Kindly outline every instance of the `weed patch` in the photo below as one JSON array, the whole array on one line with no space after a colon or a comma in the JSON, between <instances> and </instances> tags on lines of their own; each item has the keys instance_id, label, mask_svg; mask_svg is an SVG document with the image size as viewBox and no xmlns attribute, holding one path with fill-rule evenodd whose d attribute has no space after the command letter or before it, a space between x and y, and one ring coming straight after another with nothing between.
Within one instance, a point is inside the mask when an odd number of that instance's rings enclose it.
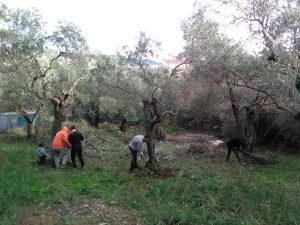
<instances>
[{"instance_id":1,"label":"weed patch","mask_svg":"<svg viewBox=\"0 0 300 225\"><path fill-rule=\"evenodd\" d=\"M167 176L163 179L147 176L147 169L138 170L130 173L128 169L131 157L127 150L127 146L119 142L119 146L113 150L105 152L105 158L101 160L86 157L86 168L82 169L68 168L64 170L56 170L46 167L33 167L30 163L36 159L36 145L20 141L13 143L2 142L0 144L1 171L0 190L0 218L1 224L35 224L43 218L46 224L97 224L101 223L120 224L125 220L130 224L256 224L283 224L300 224L299 216L300 188L299 181L300 161L298 157L277 155L271 157L275 157L279 164L262 167L252 165L243 167L233 160L229 163L225 162L223 158L211 158L189 155L175 157L170 161L162 161L161 165L172 170L172 176ZM159 143L158 148L171 154L174 147L169 143Z\"/></svg>"}]
</instances>

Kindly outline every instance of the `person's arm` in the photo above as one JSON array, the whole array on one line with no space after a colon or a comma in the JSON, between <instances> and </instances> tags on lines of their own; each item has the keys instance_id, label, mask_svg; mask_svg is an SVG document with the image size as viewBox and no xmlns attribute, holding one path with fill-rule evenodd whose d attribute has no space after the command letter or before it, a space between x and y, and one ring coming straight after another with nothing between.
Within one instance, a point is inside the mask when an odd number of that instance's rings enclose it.
<instances>
[{"instance_id":1,"label":"person's arm","mask_svg":"<svg viewBox=\"0 0 300 225\"><path fill-rule=\"evenodd\" d=\"M68 137L67 133L63 133L63 143L64 141L66 146L70 146L71 147L72 146L70 142L68 141Z\"/></svg>"},{"instance_id":2,"label":"person's arm","mask_svg":"<svg viewBox=\"0 0 300 225\"><path fill-rule=\"evenodd\" d=\"M84 139L83 135L80 133L80 140L83 141Z\"/></svg>"}]
</instances>

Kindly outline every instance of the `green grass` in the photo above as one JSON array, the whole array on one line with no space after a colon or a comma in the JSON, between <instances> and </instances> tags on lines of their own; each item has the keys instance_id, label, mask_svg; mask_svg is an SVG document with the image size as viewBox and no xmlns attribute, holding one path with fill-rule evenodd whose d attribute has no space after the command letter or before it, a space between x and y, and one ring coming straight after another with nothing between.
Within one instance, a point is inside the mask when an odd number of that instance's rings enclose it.
<instances>
[{"instance_id":1,"label":"green grass","mask_svg":"<svg viewBox=\"0 0 300 225\"><path fill-rule=\"evenodd\" d=\"M175 176L165 179L159 179L151 177L145 175L145 171L141 170L130 173L128 171L130 156L127 152L120 152L120 157L107 158L103 161L87 161L87 167L83 170L77 169L55 170L48 168L33 167L30 162L36 159L36 146L25 142L7 143L1 141L0 146L0 176L0 224L18 224L18 214L29 205L36 205L42 203L54 205L69 203L79 199L101 199L106 205L115 204L130 209L135 209L144 220L144 224L173 224L177 221L181 221L181 224L203 224L232 225L236 224L247 225L257 224L276 225L300 224L300 161L299 156L270 155L280 163L268 167L249 166L242 167L233 160L226 164L222 158L209 159L198 156L187 156L175 157L173 161L163 163L173 169ZM60 224L72 224L72 218L61 217ZM158 147L172 152L173 146L169 143Z\"/></svg>"},{"instance_id":2,"label":"green grass","mask_svg":"<svg viewBox=\"0 0 300 225\"><path fill-rule=\"evenodd\" d=\"M173 123L167 123L163 125L164 130L167 135L170 135L176 133L176 132L181 130L183 128L180 128Z\"/></svg>"}]
</instances>

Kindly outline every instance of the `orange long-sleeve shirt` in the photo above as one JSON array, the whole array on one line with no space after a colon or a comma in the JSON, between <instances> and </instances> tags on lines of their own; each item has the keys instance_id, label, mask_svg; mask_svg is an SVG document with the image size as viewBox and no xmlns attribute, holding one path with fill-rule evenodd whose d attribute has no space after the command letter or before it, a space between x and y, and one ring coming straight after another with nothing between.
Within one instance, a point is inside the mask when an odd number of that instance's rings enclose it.
<instances>
[{"instance_id":1,"label":"orange long-sleeve shirt","mask_svg":"<svg viewBox=\"0 0 300 225\"><path fill-rule=\"evenodd\" d=\"M57 132L52 143L52 147L66 147L66 145L68 142L68 129L65 125L59 132Z\"/></svg>"}]
</instances>

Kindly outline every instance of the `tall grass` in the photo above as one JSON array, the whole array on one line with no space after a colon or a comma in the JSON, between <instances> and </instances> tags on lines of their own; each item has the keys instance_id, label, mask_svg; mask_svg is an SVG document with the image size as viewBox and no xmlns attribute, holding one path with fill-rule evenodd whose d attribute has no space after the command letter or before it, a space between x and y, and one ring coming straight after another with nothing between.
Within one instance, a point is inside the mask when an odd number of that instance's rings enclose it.
<instances>
[{"instance_id":1,"label":"tall grass","mask_svg":"<svg viewBox=\"0 0 300 225\"><path fill-rule=\"evenodd\" d=\"M275 225L300 224L300 157L274 155L279 164L266 167L249 166L243 167L234 161L226 164L222 158L211 159L188 155L174 158L172 162L163 163L172 168L175 176L164 179L159 179L147 176L144 169L128 173L130 155L126 152L120 152L119 157L114 154L103 161L87 160L87 167L82 170L78 169L54 170L49 168L35 167L30 164L37 158L35 145L22 142L12 143L6 143L2 141L0 145L1 174L0 187L0 224L17 224L20 211L28 206L43 203L50 205L63 205L67 208L69 204L79 199L101 199L106 205L115 204L139 212L140 216L144 218L144 224L226 224L230 225L239 224L243 225L258 224ZM60 224L76 224L76 220L60 217ZM171 152L173 147L169 144L162 144L161 149Z\"/></svg>"}]
</instances>

